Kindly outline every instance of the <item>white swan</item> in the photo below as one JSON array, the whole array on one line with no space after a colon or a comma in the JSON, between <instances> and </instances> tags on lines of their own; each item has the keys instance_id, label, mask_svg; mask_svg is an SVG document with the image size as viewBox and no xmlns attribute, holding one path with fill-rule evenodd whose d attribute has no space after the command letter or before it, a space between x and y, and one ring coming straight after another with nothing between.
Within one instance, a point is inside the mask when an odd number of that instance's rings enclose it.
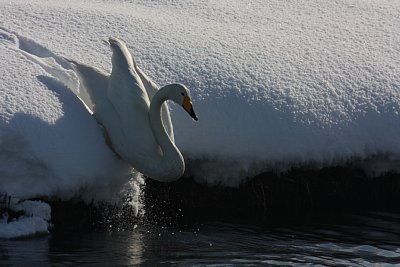
<instances>
[{"instance_id":1,"label":"white swan","mask_svg":"<svg viewBox=\"0 0 400 267\"><path fill-rule=\"evenodd\" d=\"M92 112L97 121L105 128L114 151L125 161L129 163L140 172L156 180L168 182L178 179L183 175L185 168L184 160L174 141L173 129L168 108L164 102L169 99L179 104L197 121L196 116L193 109L189 90L182 84L170 84L158 90L158 86L150 80L136 64L125 44L116 38L110 38L109 43L112 50L112 73L108 75L97 69L72 61L72 65L80 80L80 92L78 96Z\"/></svg>"}]
</instances>

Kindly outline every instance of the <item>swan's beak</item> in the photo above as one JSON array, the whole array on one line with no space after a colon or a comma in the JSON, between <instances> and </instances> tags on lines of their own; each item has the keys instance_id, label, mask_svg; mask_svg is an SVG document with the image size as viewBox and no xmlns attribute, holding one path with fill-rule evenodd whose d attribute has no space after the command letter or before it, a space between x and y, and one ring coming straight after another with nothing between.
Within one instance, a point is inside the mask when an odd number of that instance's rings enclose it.
<instances>
[{"instance_id":1,"label":"swan's beak","mask_svg":"<svg viewBox=\"0 0 400 267\"><path fill-rule=\"evenodd\" d=\"M191 101L190 97L186 96L185 95L182 105L183 107L196 122L198 119L193 109L192 101Z\"/></svg>"}]
</instances>

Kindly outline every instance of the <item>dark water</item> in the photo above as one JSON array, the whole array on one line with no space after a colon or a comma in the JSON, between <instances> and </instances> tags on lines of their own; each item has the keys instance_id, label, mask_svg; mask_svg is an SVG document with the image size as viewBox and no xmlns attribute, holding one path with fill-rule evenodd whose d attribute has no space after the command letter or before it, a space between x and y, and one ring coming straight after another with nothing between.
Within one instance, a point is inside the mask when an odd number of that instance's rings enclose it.
<instances>
[{"instance_id":1,"label":"dark water","mask_svg":"<svg viewBox=\"0 0 400 267\"><path fill-rule=\"evenodd\" d=\"M136 229L128 231L109 231L78 233L55 233L51 235L21 240L0 240L0 266L266 266L270 265L297 266L311 265L328 266L395 266L400 263L400 215L384 213L371 213L362 215L353 215L334 223L326 222L304 227L276 228L263 228L233 224L213 222L203 224L197 227L190 227L183 229L138 225Z\"/></svg>"}]
</instances>

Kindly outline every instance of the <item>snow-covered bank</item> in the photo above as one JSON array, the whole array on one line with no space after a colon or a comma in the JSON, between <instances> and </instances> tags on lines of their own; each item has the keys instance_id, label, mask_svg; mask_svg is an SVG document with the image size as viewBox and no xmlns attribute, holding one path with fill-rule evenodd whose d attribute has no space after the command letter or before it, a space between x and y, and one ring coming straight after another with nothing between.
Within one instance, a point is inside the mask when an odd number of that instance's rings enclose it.
<instances>
[{"instance_id":1,"label":"snow-covered bank","mask_svg":"<svg viewBox=\"0 0 400 267\"><path fill-rule=\"evenodd\" d=\"M32 201L28 200L19 202L19 200L15 198L11 198L4 203L10 210L4 213L0 214L0 238L11 238L31 236L38 234L48 234L50 226L50 206L46 203L39 201ZM12 211L14 213L20 213L18 217L8 213ZM0 207L0 211L2 211L3 207Z\"/></svg>"},{"instance_id":2,"label":"snow-covered bank","mask_svg":"<svg viewBox=\"0 0 400 267\"><path fill-rule=\"evenodd\" d=\"M368 171L378 174L399 168L400 142L400 36L400 3L396 1L285 1L227 1L209 2L187 1L87 1L0 1L0 33L1 70L0 93L1 158L0 169L2 177L0 188L7 192L24 195L45 194L66 196L79 195L94 197L113 194L129 180L129 169L116 160L106 146L95 122L74 96L57 78L67 81L71 90L77 90L74 75L62 61L62 55L105 70L110 68L110 50L100 41L110 36L122 37L136 56L139 65L161 85L181 81L191 89L199 121L195 126L180 109L171 106L177 144L188 160L188 173L200 181L237 185L244 177L270 170L285 170L293 166L321 167L342 164L356 159L361 162L379 157L380 161L367 162Z\"/></svg>"}]
</instances>

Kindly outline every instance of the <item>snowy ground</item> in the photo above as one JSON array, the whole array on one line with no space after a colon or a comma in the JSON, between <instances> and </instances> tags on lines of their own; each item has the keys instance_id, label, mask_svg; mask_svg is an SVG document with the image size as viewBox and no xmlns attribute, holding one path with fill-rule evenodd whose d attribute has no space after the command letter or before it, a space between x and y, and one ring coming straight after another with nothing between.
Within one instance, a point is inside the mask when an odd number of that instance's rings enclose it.
<instances>
[{"instance_id":1,"label":"snowy ground","mask_svg":"<svg viewBox=\"0 0 400 267\"><path fill-rule=\"evenodd\" d=\"M14 212L23 211L25 214L17 219L11 219L9 214L5 214L5 216L0 219L0 238L10 238L34 235L37 234L47 234L49 231L50 211L51 212L50 206L46 203L39 201L31 201L29 200L18 203L18 199L12 198L10 202L10 208L12 208Z\"/></svg>"},{"instance_id":2,"label":"snowy ground","mask_svg":"<svg viewBox=\"0 0 400 267\"><path fill-rule=\"evenodd\" d=\"M115 35L125 40L142 68L160 85L181 81L191 89L199 122L195 124L179 107L171 106L176 141L188 162L188 173L203 182L235 185L244 178L268 170L282 171L293 166L303 166L317 168L357 161L372 175L400 168L400 2L396 0L298 1L159 1L76 0L66 1L0 1L0 178L0 190L20 197L30 197L38 194L68 198L79 195L86 198L111 199L131 177L129 167L118 161L108 149L96 124L71 91L77 90L76 77L63 60L63 56L106 70L110 70L110 49L101 41ZM59 82L60 76L69 88Z\"/></svg>"}]
</instances>

